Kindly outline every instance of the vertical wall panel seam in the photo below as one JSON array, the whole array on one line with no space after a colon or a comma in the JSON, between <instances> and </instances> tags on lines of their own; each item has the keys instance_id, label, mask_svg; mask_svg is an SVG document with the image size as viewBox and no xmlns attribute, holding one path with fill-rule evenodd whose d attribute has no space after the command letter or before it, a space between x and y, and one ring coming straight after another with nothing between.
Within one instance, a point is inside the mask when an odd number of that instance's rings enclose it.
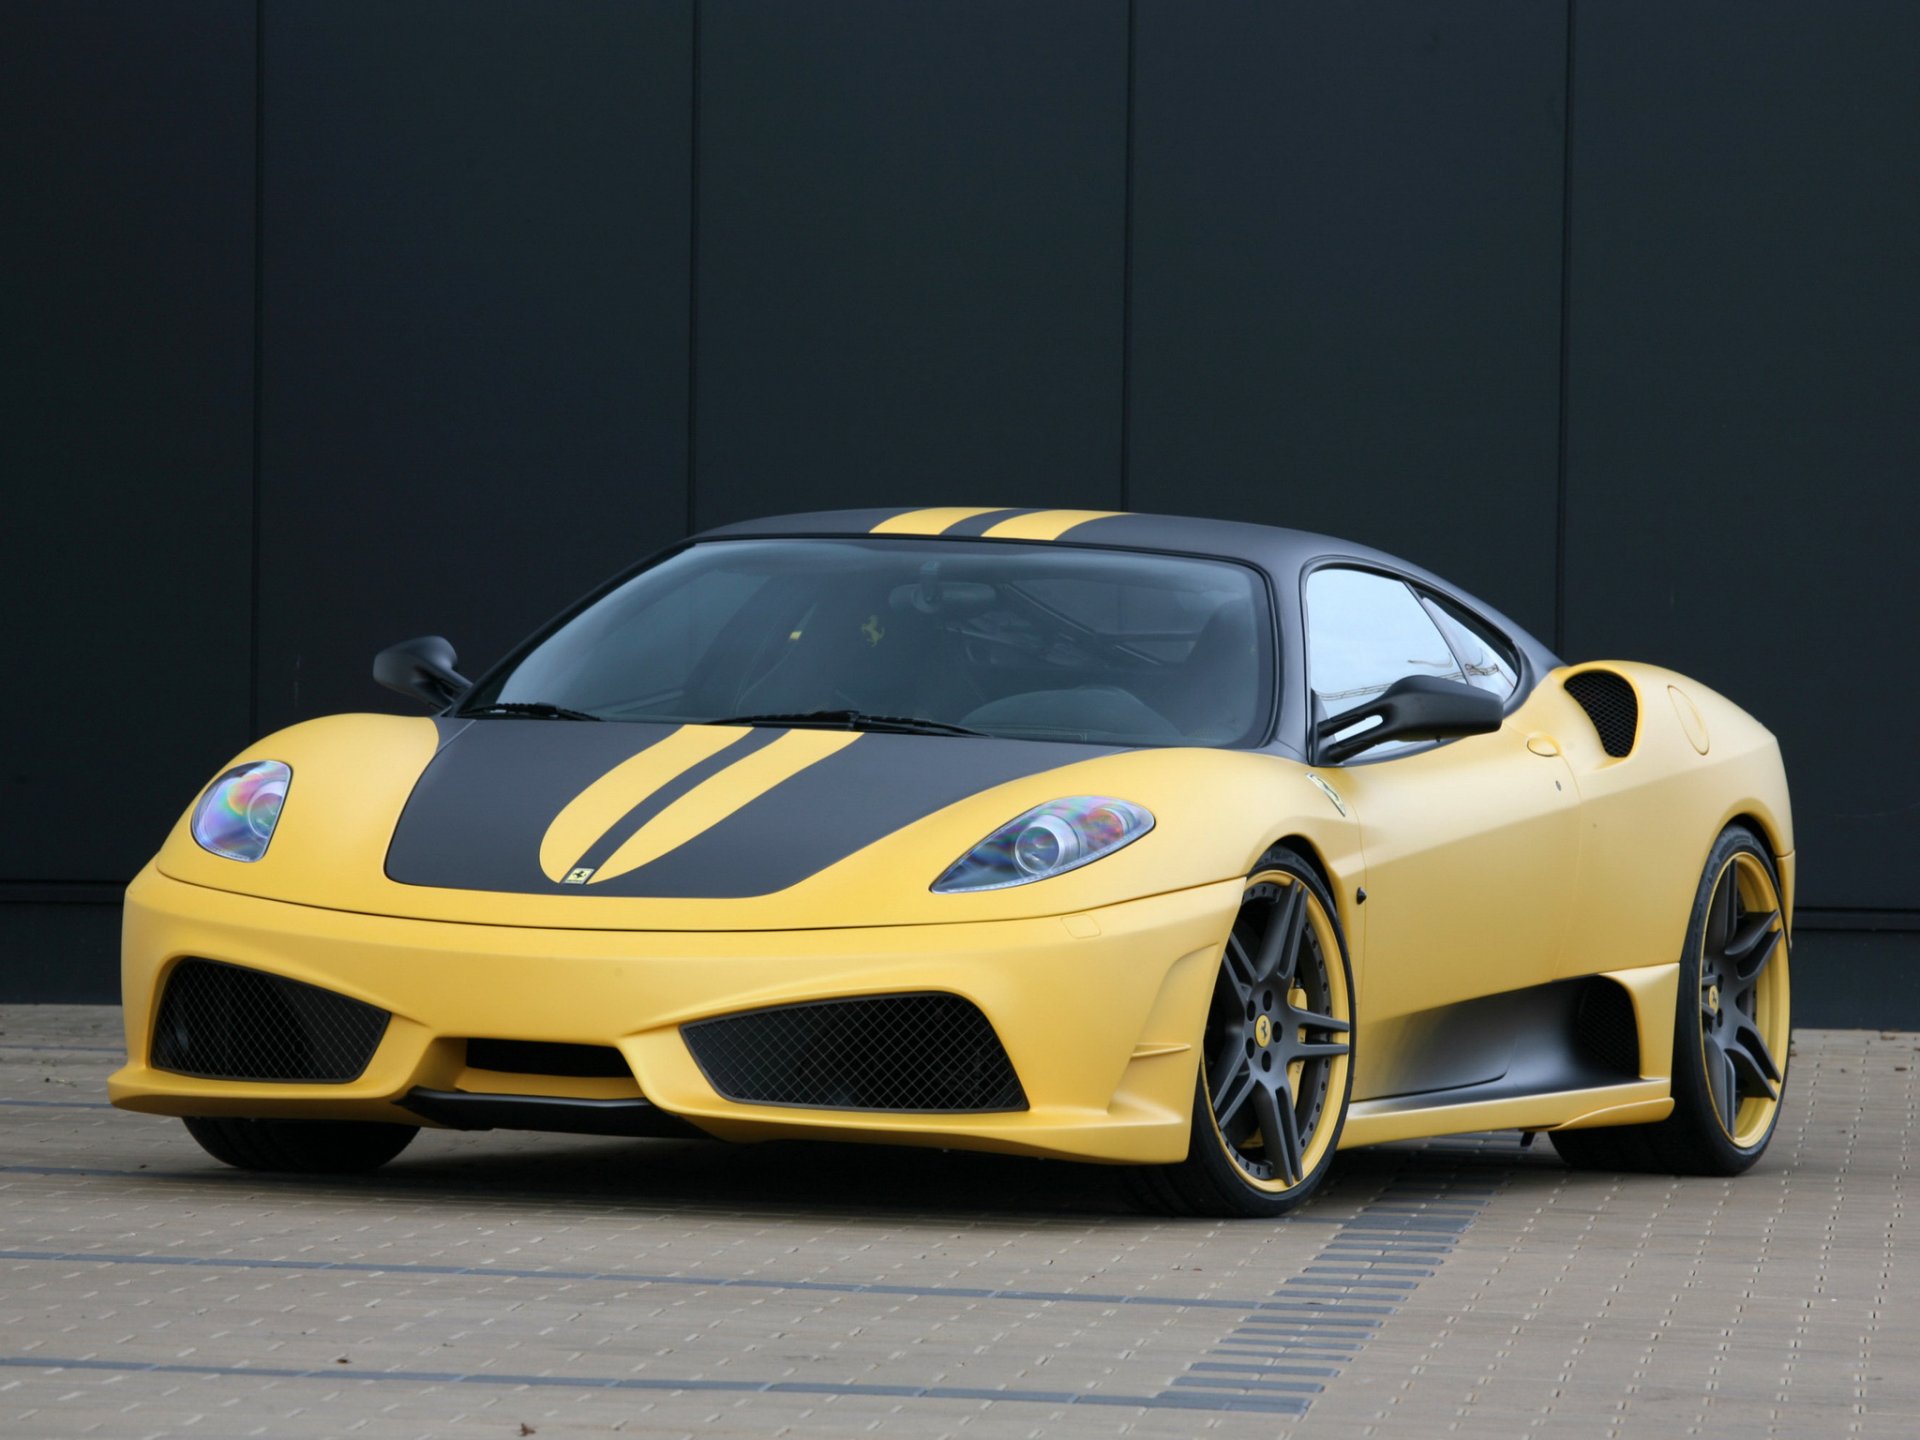
<instances>
[{"instance_id":1,"label":"vertical wall panel seam","mask_svg":"<svg viewBox=\"0 0 1920 1440\"><path fill-rule=\"evenodd\" d=\"M690 36L689 210L687 278L687 355L686 478L685 483L686 533L691 534L696 527L698 364L697 358L698 328L700 212L701 19L701 0L689 0Z\"/></svg>"},{"instance_id":2,"label":"vertical wall panel seam","mask_svg":"<svg viewBox=\"0 0 1920 1440\"><path fill-rule=\"evenodd\" d=\"M1559 311L1558 440L1556 494L1554 621L1553 650L1564 657L1567 625L1567 539L1569 482L1570 324L1572 236L1575 39L1577 0L1566 0L1563 84L1563 150Z\"/></svg>"},{"instance_id":3,"label":"vertical wall panel seam","mask_svg":"<svg viewBox=\"0 0 1920 1440\"><path fill-rule=\"evenodd\" d=\"M253 128L254 156L252 318L251 426L249 502L250 550L248 734L244 739L250 741L260 730L262 659L260 626L262 577L262 496L264 372L264 271L265 237L264 216L265 162L265 0L255 0L255 83Z\"/></svg>"},{"instance_id":4,"label":"vertical wall panel seam","mask_svg":"<svg viewBox=\"0 0 1920 1440\"><path fill-rule=\"evenodd\" d=\"M1130 510L1133 313L1136 41L1137 0L1128 0L1126 15L1123 206L1122 237L1122 321L1120 379L1120 411L1119 510Z\"/></svg>"}]
</instances>

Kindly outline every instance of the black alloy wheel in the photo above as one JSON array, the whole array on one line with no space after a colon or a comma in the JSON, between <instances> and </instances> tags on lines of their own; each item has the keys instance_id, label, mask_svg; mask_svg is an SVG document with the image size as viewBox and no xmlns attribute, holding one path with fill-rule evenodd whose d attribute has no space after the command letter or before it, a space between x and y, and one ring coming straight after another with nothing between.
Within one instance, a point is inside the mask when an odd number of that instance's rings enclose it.
<instances>
[{"instance_id":1,"label":"black alloy wheel","mask_svg":"<svg viewBox=\"0 0 1920 1440\"><path fill-rule=\"evenodd\" d=\"M1699 885L1678 970L1672 1081L1673 1109L1668 1118L1652 1123L1551 1132L1550 1137L1563 1159L1580 1168L1726 1176L1746 1170L1762 1156L1777 1126L1786 1081L1790 1036L1790 945L1781 890L1770 851L1753 831L1738 823L1723 830L1710 853Z\"/></svg>"},{"instance_id":2,"label":"black alloy wheel","mask_svg":"<svg viewBox=\"0 0 1920 1440\"><path fill-rule=\"evenodd\" d=\"M1331 1167L1350 1093L1354 1014L1350 965L1332 901L1315 871L1295 853L1279 848L1267 856L1251 877L1222 955L1204 1028L1188 1158L1174 1166L1144 1167L1132 1177L1141 1199L1165 1213L1269 1217L1292 1211L1317 1189Z\"/></svg>"}]
</instances>

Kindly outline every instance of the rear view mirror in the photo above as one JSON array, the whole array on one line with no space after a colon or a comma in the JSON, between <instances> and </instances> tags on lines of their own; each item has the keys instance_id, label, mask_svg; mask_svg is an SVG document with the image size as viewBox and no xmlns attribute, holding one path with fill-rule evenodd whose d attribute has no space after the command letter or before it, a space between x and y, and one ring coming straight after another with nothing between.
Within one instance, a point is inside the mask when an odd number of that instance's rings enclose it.
<instances>
[{"instance_id":1,"label":"rear view mirror","mask_svg":"<svg viewBox=\"0 0 1920 1440\"><path fill-rule=\"evenodd\" d=\"M1457 681L1428 676L1409 676L1394 683L1375 699L1317 724L1315 731L1316 762L1336 765L1386 741L1438 740L1497 731L1503 719L1503 702L1494 694ZM1341 733L1376 716L1381 722L1353 734Z\"/></svg>"},{"instance_id":2,"label":"rear view mirror","mask_svg":"<svg viewBox=\"0 0 1920 1440\"><path fill-rule=\"evenodd\" d=\"M471 687L472 682L456 671L457 654L450 642L439 636L423 636L398 643L380 652L373 661L373 677L384 687L420 699L436 710L444 709L460 699Z\"/></svg>"}]
</instances>

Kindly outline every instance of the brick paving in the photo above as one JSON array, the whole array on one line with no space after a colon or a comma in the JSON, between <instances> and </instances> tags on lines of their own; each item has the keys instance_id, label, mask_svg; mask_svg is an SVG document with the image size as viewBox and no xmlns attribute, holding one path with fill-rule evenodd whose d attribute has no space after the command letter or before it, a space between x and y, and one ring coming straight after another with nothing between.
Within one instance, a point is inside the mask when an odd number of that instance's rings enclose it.
<instances>
[{"instance_id":1,"label":"brick paving","mask_svg":"<svg viewBox=\"0 0 1920 1440\"><path fill-rule=\"evenodd\" d=\"M1920 1273L1904 1199L1914 1163L1920 1035L1853 1031L1799 1032L1788 1108L1768 1160L1736 1181L1576 1173L1503 1135L1349 1152L1327 1194L1299 1219L1274 1224L1152 1220L1128 1212L1108 1171L999 1157L853 1147L720 1145L428 1131L387 1171L353 1181L251 1177L206 1159L176 1123L106 1108L102 1083L118 1058L119 1014L101 1007L0 1007L0 1436L1063 1436L1898 1437L1920 1434Z\"/></svg>"}]
</instances>

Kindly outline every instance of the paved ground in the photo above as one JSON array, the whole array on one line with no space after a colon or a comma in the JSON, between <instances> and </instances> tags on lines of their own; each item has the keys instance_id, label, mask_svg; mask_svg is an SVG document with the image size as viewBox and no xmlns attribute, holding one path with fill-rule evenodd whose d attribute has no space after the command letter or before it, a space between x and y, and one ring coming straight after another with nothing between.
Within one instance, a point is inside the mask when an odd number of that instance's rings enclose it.
<instances>
[{"instance_id":1,"label":"paved ground","mask_svg":"<svg viewBox=\"0 0 1920 1440\"><path fill-rule=\"evenodd\" d=\"M1580 1174L1503 1136L1348 1153L1333 1187L1305 1216L1278 1224L1151 1221L1127 1212L1107 1172L990 1157L801 1146L758 1147L428 1133L391 1168L365 1181L261 1180L208 1161L175 1123L106 1109L102 1084L118 1053L118 1012L88 1007L0 1007L0 1436L67 1436L1103 1436L1890 1437L1920 1434L1920 1242L1904 1199L1915 1161L1920 1035L1801 1031L1788 1113L1767 1161L1735 1182Z\"/></svg>"}]
</instances>

